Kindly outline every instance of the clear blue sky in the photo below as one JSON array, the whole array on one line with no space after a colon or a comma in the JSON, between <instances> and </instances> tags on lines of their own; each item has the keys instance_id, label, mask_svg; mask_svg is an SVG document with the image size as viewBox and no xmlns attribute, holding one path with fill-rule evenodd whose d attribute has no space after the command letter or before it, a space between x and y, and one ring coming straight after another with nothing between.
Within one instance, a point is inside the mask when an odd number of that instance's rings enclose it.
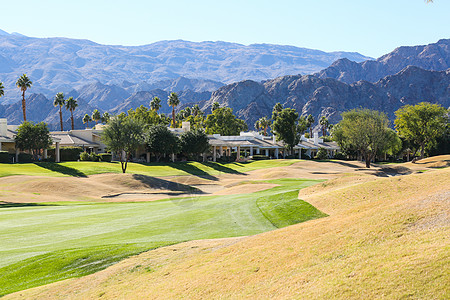
<instances>
[{"instance_id":1,"label":"clear blue sky","mask_svg":"<svg viewBox=\"0 0 450 300\"><path fill-rule=\"evenodd\" d=\"M450 0L436 0L431 4L426 4L424 0L267 0L229 0L225 1L203 0L172 1L168 0L153 1L83 0L70 1L62 0L29 0L13 1L2 1L1 8L0 29L9 32L16 32L35 37L63 37L88 39L101 44L141 45L163 40L181 39L193 41L215 41L219 40L244 44L259 43L267 43L291 45L329 51L356 51L369 56L378 57L401 45L413 45L433 43L442 38L450 38Z\"/></svg>"}]
</instances>

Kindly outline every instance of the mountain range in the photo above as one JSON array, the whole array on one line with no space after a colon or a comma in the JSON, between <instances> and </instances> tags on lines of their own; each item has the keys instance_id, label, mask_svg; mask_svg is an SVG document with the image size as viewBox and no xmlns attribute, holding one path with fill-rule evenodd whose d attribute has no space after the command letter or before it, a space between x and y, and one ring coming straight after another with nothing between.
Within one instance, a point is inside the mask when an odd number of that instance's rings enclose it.
<instances>
[{"instance_id":1,"label":"mountain range","mask_svg":"<svg viewBox=\"0 0 450 300\"><path fill-rule=\"evenodd\" d=\"M199 104L202 109L209 113L213 101L232 108L237 116L245 120L251 129L259 117L270 116L274 104L280 102L286 107L296 108L302 115L312 114L317 120L322 116L326 116L333 123L340 121L340 113L351 108L364 107L384 111L393 121L395 110L406 104L415 104L422 101L428 101L450 107L450 98L449 39L422 46L400 47L376 60L370 60L358 63L345 59L339 59L330 66L312 75L286 75L263 81L246 79L228 84L207 79L193 79L182 77L151 82L142 81L136 84L125 78L118 84L96 81L71 90L65 95L77 98L80 106L75 111L77 128L84 128L80 118L86 113L90 114L96 107L102 112L119 113L143 105L148 106L151 99L156 96L162 100L161 113L168 113L172 110L167 104L166 99L171 91L178 92L181 103L178 110L188 105ZM52 106L52 98L42 94L34 94L30 93L28 97L28 118L36 122L45 120L54 130L59 128L57 109ZM10 124L22 122L20 102L0 105L0 117L6 116ZM64 110L63 115L68 127L69 113Z\"/></svg>"},{"instance_id":2,"label":"mountain range","mask_svg":"<svg viewBox=\"0 0 450 300\"><path fill-rule=\"evenodd\" d=\"M266 44L254 44L246 46L240 44L224 42L192 42L180 40L162 41L147 45L137 46L101 45L88 40L61 38L38 38L28 37L18 34L10 34L0 31L0 80L4 83L6 90L5 96L0 99L4 103L11 103L20 99L20 92L15 86L16 79L25 72L33 82L32 93L41 93L48 97L52 97L58 92L68 93L74 89L79 90L85 85L97 82L109 85L116 85L131 92L146 91L162 87L154 84L183 77L205 81L201 92L216 90L216 82L227 83L248 79L259 81L290 74L310 74L321 70L340 58L346 58L360 62L370 58L358 53L342 52L333 52L329 53L317 50L289 46Z\"/></svg>"}]
</instances>

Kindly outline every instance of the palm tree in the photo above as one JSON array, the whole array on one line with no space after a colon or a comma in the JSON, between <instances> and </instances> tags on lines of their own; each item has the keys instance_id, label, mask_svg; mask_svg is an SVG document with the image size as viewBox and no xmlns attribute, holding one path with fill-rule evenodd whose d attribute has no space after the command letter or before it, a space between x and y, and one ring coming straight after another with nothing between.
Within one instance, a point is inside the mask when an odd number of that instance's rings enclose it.
<instances>
[{"instance_id":1,"label":"palm tree","mask_svg":"<svg viewBox=\"0 0 450 300\"><path fill-rule=\"evenodd\" d=\"M211 113L212 112L214 111L220 107L220 104L217 102L213 102L211 109Z\"/></svg>"},{"instance_id":2,"label":"palm tree","mask_svg":"<svg viewBox=\"0 0 450 300\"><path fill-rule=\"evenodd\" d=\"M156 112L160 109L162 105L161 106L161 101L158 97L154 97L150 102L150 108Z\"/></svg>"},{"instance_id":3,"label":"palm tree","mask_svg":"<svg viewBox=\"0 0 450 300\"><path fill-rule=\"evenodd\" d=\"M319 121L319 123L322 127L322 130L323 136L326 136L326 132L329 125L329 123L328 119L324 116L322 116Z\"/></svg>"},{"instance_id":4,"label":"palm tree","mask_svg":"<svg viewBox=\"0 0 450 300\"><path fill-rule=\"evenodd\" d=\"M312 125L313 125L315 121L314 117L310 114L309 114L306 120L307 120L307 127L309 128L310 134L310 138L312 138Z\"/></svg>"},{"instance_id":5,"label":"palm tree","mask_svg":"<svg viewBox=\"0 0 450 300\"><path fill-rule=\"evenodd\" d=\"M63 122L62 113L62 109L61 109L65 104L64 94L61 92L56 94L53 104L55 107L58 106L59 106L59 110L60 122L61 131L63 131Z\"/></svg>"},{"instance_id":6,"label":"palm tree","mask_svg":"<svg viewBox=\"0 0 450 300\"><path fill-rule=\"evenodd\" d=\"M168 105L171 106L172 106L172 112L173 128L177 127L176 126L175 115L175 107L179 105L180 101L179 102L178 95L174 92L173 92L169 95L168 100Z\"/></svg>"},{"instance_id":7,"label":"palm tree","mask_svg":"<svg viewBox=\"0 0 450 300\"><path fill-rule=\"evenodd\" d=\"M269 126L269 119L266 118L268 117L263 117L259 119L258 119L255 124L255 128L264 130L263 131L263 135L266 136L267 136L267 130Z\"/></svg>"},{"instance_id":8,"label":"palm tree","mask_svg":"<svg viewBox=\"0 0 450 300\"><path fill-rule=\"evenodd\" d=\"M101 119L101 113L96 109L95 109L92 114L92 120L96 122L97 125L98 123Z\"/></svg>"},{"instance_id":9,"label":"palm tree","mask_svg":"<svg viewBox=\"0 0 450 300\"><path fill-rule=\"evenodd\" d=\"M192 114L195 116L200 115L202 113L200 108L199 105L198 106L197 104L193 106L192 109Z\"/></svg>"},{"instance_id":10,"label":"palm tree","mask_svg":"<svg viewBox=\"0 0 450 300\"><path fill-rule=\"evenodd\" d=\"M104 112L101 118L101 122L104 124L108 123L110 119L110 114L108 112Z\"/></svg>"},{"instance_id":11,"label":"palm tree","mask_svg":"<svg viewBox=\"0 0 450 300\"><path fill-rule=\"evenodd\" d=\"M74 123L73 112L76 108L78 106L77 101L76 99L73 99L73 97L69 97L67 100L65 105L67 110L69 110L71 113L71 125L73 131L74 129Z\"/></svg>"},{"instance_id":12,"label":"palm tree","mask_svg":"<svg viewBox=\"0 0 450 300\"><path fill-rule=\"evenodd\" d=\"M32 83L31 79L30 81L26 74L24 74L17 80L16 85L17 87L21 89L22 93L22 103L23 117L25 123L26 121L26 106L25 93L27 89L31 87Z\"/></svg>"},{"instance_id":13,"label":"palm tree","mask_svg":"<svg viewBox=\"0 0 450 300\"><path fill-rule=\"evenodd\" d=\"M91 117L87 114L86 113L82 120L85 125L86 123L86 128L90 127L89 126L89 122L92 121Z\"/></svg>"},{"instance_id":14,"label":"palm tree","mask_svg":"<svg viewBox=\"0 0 450 300\"><path fill-rule=\"evenodd\" d=\"M0 96L1 98L4 94L4 87L2 82L0 82Z\"/></svg>"}]
</instances>

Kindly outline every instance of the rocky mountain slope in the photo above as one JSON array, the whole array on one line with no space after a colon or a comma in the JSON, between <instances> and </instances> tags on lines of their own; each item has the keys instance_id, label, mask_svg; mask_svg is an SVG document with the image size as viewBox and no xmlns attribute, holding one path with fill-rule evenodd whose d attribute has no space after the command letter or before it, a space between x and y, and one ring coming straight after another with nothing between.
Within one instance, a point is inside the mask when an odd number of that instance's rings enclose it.
<instances>
[{"instance_id":1,"label":"rocky mountain slope","mask_svg":"<svg viewBox=\"0 0 450 300\"><path fill-rule=\"evenodd\" d=\"M416 67L410 66L395 75L387 76L375 83L364 81L359 81L353 84L349 84L330 78L320 78L310 75L285 76L261 83L248 80L224 86L212 94L211 99L205 102L202 107L205 110L209 111L213 102L219 102L221 106L228 106L233 108L237 116L246 120L251 127L260 116L271 116L271 112L275 103L280 102L286 107L294 108L303 115L312 114L317 121L321 116L326 116L333 123L339 122L342 111L360 107L373 109L385 112L392 121L395 117L394 112L404 104L416 104L423 101L439 103L445 107L450 107L450 70L444 71L429 71Z\"/></svg>"},{"instance_id":2,"label":"rocky mountain slope","mask_svg":"<svg viewBox=\"0 0 450 300\"><path fill-rule=\"evenodd\" d=\"M0 79L6 87L5 96L0 99L4 104L17 101L19 93L14 85L19 75L26 73L33 82L32 93L43 93L48 98L59 92L67 93L74 89L78 89L87 84L98 82L109 85L114 84L131 92L146 91L162 87L152 85L161 80L172 80L183 77L206 80L201 91L218 89L217 82L229 83L246 79L250 79L258 81L289 74L310 73L316 72L328 66L337 59L345 57L354 61L363 61L369 58L358 53L338 52L327 53L322 51L290 46L263 44L245 45L223 42L191 42L179 40L171 41L163 41L141 46L123 46L101 45L88 40L81 40L65 38L35 38L3 32L0 36ZM172 88L183 86L185 82L167 83Z\"/></svg>"},{"instance_id":3,"label":"rocky mountain slope","mask_svg":"<svg viewBox=\"0 0 450 300\"><path fill-rule=\"evenodd\" d=\"M315 74L319 78L333 78L348 83L353 83L362 80L372 82L376 82L386 76L396 74L406 67L410 65L416 66L428 70L441 71L450 68L450 39L442 39L437 42L427 45L407 47L400 47L376 60L370 60L358 63L345 58L340 59L335 62L329 67Z\"/></svg>"}]
</instances>

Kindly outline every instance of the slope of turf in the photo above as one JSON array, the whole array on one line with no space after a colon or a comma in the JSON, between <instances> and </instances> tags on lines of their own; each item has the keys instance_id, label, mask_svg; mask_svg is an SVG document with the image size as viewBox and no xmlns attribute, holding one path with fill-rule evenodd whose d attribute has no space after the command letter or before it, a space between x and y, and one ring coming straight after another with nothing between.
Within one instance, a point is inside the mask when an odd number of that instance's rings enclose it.
<instances>
[{"instance_id":1,"label":"slope of turf","mask_svg":"<svg viewBox=\"0 0 450 300\"><path fill-rule=\"evenodd\" d=\"M244 163L220 163L208 162L204 163L194 162L156 163L145 164L143 163L128 163L127 173L148 175L151 176L172 176L185 175L208 176L226 173L234 174L238 174L258 169L288 166L300 160L271 160L251 161ZM11 164L0 164L0 177L16 175L49 176L85 176L104 173L121 173L120 162L73 162L51 163L43 162L41 163Z\"/></svg>"},{"instance_id":2,"label":"slope of turf","mask_svg":"<svg viewBox=\"0 0 450 300\"><path fill-rule=\"evenodd\" d=\"M0 208L0 275L0 295L71 277L81 276L102 269L123 258L155 247L189 240L218 238L251 235L271 230L294 222L317 218L318 212L314 209L300 209L303 201L293 199L299 189L315 184L317 180L287 179L267 181L281 186L251 194L200 197L196 195L184 198L175 198L151 202L129 203L101 203L14 207ZM304 213L301 218L295 219L289 210L294 207ZM286 191L291 191L288 201L276 202L278 198L285 198ZM271 199L264 202L264 198Z\"/></svg>"}]
</instances>

